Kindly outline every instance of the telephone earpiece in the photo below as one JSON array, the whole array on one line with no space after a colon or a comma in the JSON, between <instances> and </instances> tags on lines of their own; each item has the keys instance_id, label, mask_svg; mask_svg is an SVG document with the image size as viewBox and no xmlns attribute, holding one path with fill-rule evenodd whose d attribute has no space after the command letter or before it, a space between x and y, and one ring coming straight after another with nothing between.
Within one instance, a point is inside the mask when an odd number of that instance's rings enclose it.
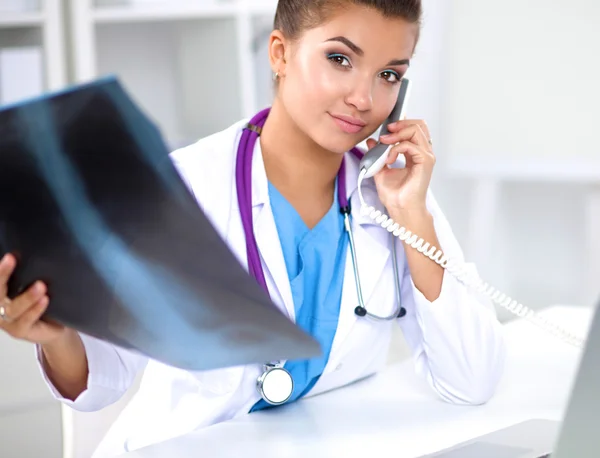
<instances>
[{"instance_id":1,"label":"telephone earpiece","mask_svg":"<svg viewBox=\"0 0 600 458\"><path fill-rule=\"evenodd\" d=\"M364 169L364 177L369 178L378 173L384 166L388 157L389 152L393 146L379 142L375 146L366 153L360 163L359 168L362 172ZM379 136L384 135L389 133L387 126L392 123L400 120L405 117L405 111L410 93L411 81L405 78L401 82L399 93L396 103L392 111L381 127Z\"/></svg>"}]
</instances>

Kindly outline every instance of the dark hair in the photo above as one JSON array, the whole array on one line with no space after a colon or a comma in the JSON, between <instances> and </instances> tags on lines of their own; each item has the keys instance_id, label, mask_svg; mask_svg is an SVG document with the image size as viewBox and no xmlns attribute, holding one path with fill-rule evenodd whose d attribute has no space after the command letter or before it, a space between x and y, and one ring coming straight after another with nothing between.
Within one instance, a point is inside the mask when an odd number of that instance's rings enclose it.
<instances>
[{"instance_id":1,"label":"dark hair","mask_svg":"<svg viewBox=\"0 0 600 458\"><path fill-rule=\"evenodd\" d=\"M350 4L370 7L382 13L385 17L400 18L419 26L416 42L419 38L422 14L422 0L279 0L276 11L274 22L274 28L281 31L287 37L292 40L298 37L303 31L320 25L325 22L339 9Z\"/></svg>"}]
</instances>

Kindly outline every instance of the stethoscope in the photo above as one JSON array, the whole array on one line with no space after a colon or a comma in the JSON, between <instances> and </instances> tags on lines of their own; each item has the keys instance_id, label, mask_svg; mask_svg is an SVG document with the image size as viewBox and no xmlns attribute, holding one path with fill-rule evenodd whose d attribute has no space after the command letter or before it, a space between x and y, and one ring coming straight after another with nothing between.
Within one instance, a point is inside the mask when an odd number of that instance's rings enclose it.
<instances>
[{"instance_id":1,"label":"stethoscope","mask_svg":"<svg viewBox=\"0 0 600 458\"><path fill-rule=\"evenodd\" d=\"M268 107L256 114L243 129L238 148L236 160L236 186L239 209L246 241L249 273L255 278L265 291L269 294L253 230L251 193L252 157L256 141L260 135L270 110ZM344 216L344 225L349 237L349 242L359 305L355 309L355 314L360 317L367 317L379 321L389 321L404 317L407 312L401 305L400 283L397 263L396 244L392 240L392 250L397 306L393 313L387 316L380 316L368 311L365 305L362 292L354 239L350 221L351 208L345 193L345 161L343 161L338 173L337 188L340 211ZM263 372L257 379L257 389L262 398L270 405L281 405L288 401L292 395L294 386L292 376L283 366L280 362L264 363ZM352 148L351 152L360 159L364 154L356 148Z\"/></svg>"}]
</instances>

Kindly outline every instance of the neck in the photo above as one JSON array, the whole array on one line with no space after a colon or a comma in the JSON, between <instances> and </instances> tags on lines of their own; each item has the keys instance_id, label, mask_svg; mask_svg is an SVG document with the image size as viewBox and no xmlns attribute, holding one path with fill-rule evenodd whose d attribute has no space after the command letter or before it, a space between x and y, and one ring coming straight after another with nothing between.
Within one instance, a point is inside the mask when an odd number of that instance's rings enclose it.
<instances>
[{"instance_id":1,"label":"neck","mask_svg":"<svg viewBox=\"0 0 600 458\"><path fill-rule=\"evenodd\" d=\"M280 102L276 98L265 123L260 139L267 178L276 188L290 200L301 199L317 199L321 200L333 198L335 179L339 170L343 156L321 148L297 127Z\"/></svg>"}]
</instances>

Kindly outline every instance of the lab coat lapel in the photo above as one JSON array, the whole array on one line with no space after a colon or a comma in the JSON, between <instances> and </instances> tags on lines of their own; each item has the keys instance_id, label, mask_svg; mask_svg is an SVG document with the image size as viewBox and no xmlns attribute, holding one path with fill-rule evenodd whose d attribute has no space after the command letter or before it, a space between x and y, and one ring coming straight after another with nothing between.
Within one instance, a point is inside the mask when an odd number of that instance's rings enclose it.
<instances>
[{"instance_id":1,"label":"lab coat lapel","mask_svg":"<svg viewBox=\"0 0 600 458\"><path fill-rule=\"evenodd\" d=\"M252 197L254 232L271 298L280 303L291 320L295 322L295 312L290 283L277 229L272 212L268 192L268 183L259 142L257 141L254 150L252 168ZM367 216L360 214L360 202L357 191L358 163L351 155L346 154L346 191L352 206L351 225L353 232L364 301L367 307L390 256L390 238L385 232L374 227L376 223ZM359 303L350 249L348 245L345 266L345 272L339 321L332 349L332 355L338 350L357 320L354 310ZM381 207L372 180L363 184L364 197L367 203Z\"/></svg>"},{"instance_id":2,"label":"lab coat lapel","mask_svg":"<svg viewBox=\"0 0 600 458\"><path fill-rule=\"evenodd\" d=\"M361 215L360 208L360 201L357 190L358 166L357 161L347 153L346 158L346 184L352 211L351 220L358 267L365 306L369 309L369 304L381 276L391 255L390 246L391 241L387 232L376 228L376 223L366 215ZM359 304L351 252L348 245L345 267L345 274L342 295L342 301L338 326L332 349L332 355L339 349L358 318L354 311ZM363 192L366 202L383 210L378 198L374 184L371 179L363 184ZM369 319L365 317L360 320Z\"/></svg>"},{"instance_id":3,"label":"lab coat lapel","mask_svg":"<svg viewBox=\"0 0 600 458\"><path fill-rule=\"evenodd\" d=\"M270 294L273 301L280 300L291 320L295 322L295 312L290 283L278 233L271 207L268 192L268 183L260 146L260 142L257 141L254 148L252 168L252 197L254 232Z\"/></svg>"}]
</instances>

